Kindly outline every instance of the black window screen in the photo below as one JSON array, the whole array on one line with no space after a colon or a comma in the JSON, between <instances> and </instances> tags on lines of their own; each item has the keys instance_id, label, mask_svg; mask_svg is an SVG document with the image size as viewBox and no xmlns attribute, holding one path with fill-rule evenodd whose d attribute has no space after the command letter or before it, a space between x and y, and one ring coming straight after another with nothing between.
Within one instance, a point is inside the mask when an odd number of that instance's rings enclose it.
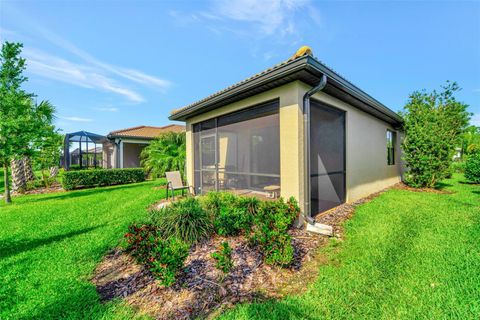
<instances>
[{"instance_id":1,"label":"black window screen","mask_svg":"<svg viewBox=\"0 0 480 320\"><path fill-rule=\"evenodd\" d=\"M277 100L268 103L226 115L194 125L194 143L195 153L194 157L195 185L197 192L202 193L211 190L231 190L239 192L263 192L266 186L280 186L280 150L279 105Z\"/></svg>"},{"instance_id":2,"label":"black window screen","mask_svg":"<svg viewBox=\"0 0 480 320\"><path fill-rule=\"evenodd\" d=\"M334 108L323 105L313 100L311 104L310 133L310 165L311 201L311 212L312 216L341 204L345 201L345 112Z\"/></svg>"}]
</instances>

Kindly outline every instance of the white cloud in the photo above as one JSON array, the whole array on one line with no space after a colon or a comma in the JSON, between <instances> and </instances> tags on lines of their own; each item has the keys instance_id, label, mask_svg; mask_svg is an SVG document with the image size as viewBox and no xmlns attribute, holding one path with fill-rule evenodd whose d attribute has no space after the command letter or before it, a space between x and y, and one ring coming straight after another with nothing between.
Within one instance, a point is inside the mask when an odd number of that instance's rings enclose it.
<instances>
[{"instance_id":1,"label":"white cloud","mask_svg":"<svg viewBox=\"0 0 480 320\"><path fill-rule=\"evenodd\" d=\"M89 118L85 118L74 116L60 116L59 118L70 121L77 122L91 122L94 120Z\"/></svg>"},{"instance_id":2,"label":"white cloud","mask_svg":"<svg viewBox=\"0 0 480 320\"><path fill-rule=\"evenodd\" d=\"M77 64L55 56L50 55L44 52L27 48L23 52L27 60L27 70L39 76L75 85L86 88L90 88L118 94L133 102L137 103L145 101L141 95L133 90L119 84L113 79L101 73L102 71L88 65Z\"/></svg>"},{"instance_id":3,"label":"white cloud","mask_svg":"<svg viewBox=\"0 0 480 320\"><path fill-rule=\"evenodd\" d=\"M155 87L163 92L171 86L171 82L167 80L150 75L138 70L115 66L101 61L76 46L70 42L62 38L50 31L42 27L38 27L37 30L42 34L45 39L59 47L80 58L85 62L91 65L121 77L138 83Z\"/></svg>"},{"instance_id":4,"label":"white cloud","mask_svg":"<svg viewBox=\"0 0 480 320\"><path fill-rule=\"evenodd\" d=\"M45 71L50 78L89 88L100 88L106 91L115 93L123 96L134 102L143 102L144 100L142 96L131 89L120 83L120 80L128 80L136 83L154 88L164 92L171 86L171 82L135 69L116 66L102 61L96 58L87 52L79 48L72 43L46 28L22 11L18 10L13 5L6 5L6 9L20 22L25 25L28 29L34 31L37 38L41 38L75 56L81 59L81 64L75 63L43 53L41 59L34 61L27 61L30 67L35 68L35 71ZM67 68L63 72L61 68ZM60 61L62 64L55 64ZM3 34L4 29L1 30Z\"/></svg>"},{"instance_id":5,"label":"white cloud","mask_svg":"<svg viewBox=\"0 0 480 320\"><path fill-rule=\"evenodd\" d=\"M296 18L295 14L301 9L306 9L310 8L310 1L308 0L237 0L228 1L222 0L216 0L214 3L210 16L225 18L236 21L254 24L264 35L271 35L275 34L286 35L296 33ZM314 12L317 20L319 16L317 12L312 9L307 13L310 17Z\"/></svg>"},{"instance_id":6,"label":"white cloud","mask_svg":"<svg viewBox=\"0 0 480 320\"><path fill-rule=\"evenodd\" d=\"M108 112L118 112L119 110L118 108L114 107L103 107L99 108L94 108L94 110Z\"/></svg>"}]
</instances>

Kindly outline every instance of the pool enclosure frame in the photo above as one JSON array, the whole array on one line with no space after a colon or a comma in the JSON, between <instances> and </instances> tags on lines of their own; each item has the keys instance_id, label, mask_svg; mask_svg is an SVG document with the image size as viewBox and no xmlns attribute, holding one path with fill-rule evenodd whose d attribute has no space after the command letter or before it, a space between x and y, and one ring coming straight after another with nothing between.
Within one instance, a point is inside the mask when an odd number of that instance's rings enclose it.
<instances>
[{"instance_id":1,"label":"pool enclosure frame","mask_svg":"<svg viewBox=\"0 0 480 320\"><path fill-rule=\"evenodd\" d=\"M80 169L83 169L82 152L82 143L86 143L86 151L87 159L86 168L90 167L89 166L88 161L88 146L89 142L94 144L94 168L98 167L97 166L97 154L96 150L97 144L102 144L108 139L104 136L82 130L77 132L71 133L66 134L64 140L64 159L63 166L65 170L69 170L71 165L70 142L79 142L79 161Z\"/></svg>"}]
</instances>

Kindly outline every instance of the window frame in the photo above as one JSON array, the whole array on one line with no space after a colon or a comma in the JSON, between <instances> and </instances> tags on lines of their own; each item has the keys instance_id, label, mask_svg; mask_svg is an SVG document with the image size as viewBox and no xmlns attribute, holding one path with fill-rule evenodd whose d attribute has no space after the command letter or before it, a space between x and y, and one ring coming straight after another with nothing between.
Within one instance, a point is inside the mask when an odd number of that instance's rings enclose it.
<instances>
[{"instance_id":1,"label":"window frame","mask_svg":"<svg viewBox=\"0 0 480 320\"><path fill-rule=\"evenodd\" d=\"M386 135L387 156L387 165L390 166L395 165L396 163L395 159L396 155L395 149L396 141L396 132L392 130L388 129L387 128ZM391 142L391 146L390 147L389 142Z\"/></svg>"}]
</instances>

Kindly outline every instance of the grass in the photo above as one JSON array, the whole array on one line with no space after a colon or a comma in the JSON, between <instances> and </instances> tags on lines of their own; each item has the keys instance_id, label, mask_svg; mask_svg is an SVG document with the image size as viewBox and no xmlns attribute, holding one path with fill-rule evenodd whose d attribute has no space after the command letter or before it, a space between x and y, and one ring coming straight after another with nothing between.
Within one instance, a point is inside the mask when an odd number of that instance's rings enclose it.
<instances>
[{"instance_id":1,"label":"grass","mask_svg":"<svg viewBox=\"0 0 480 320\"><path fill-rule=\"evenodd\" d=\"M327 319L336 318L353 319L362 318L397 319L475 319L480 312L480 186L463 183L459 175L441 185L454 194L417 193L404 190L391 190L370 202L359 207L351 220L346 223L346 233L344 242L333 241L321 251L321 259L328 261L319 268L317 280L311 284L304 294L292 295L280 300L240 305L219 317L223 319ZM75 319L122 319L136 317L135 311L118 301L102 304L93 286L89 280L95 267L107 251L118 244L129 223L145 216L145 206L165 196L164 191L152 189L161 182L147 182L138 184L45 195L16 197L12 206L0 205L0 314L0 319L62 318Z\"/></svg>"},{"instance_id":2,"label":"grass","mask_svg":"<svg viewBox=\"0 0 480 320\"><path fill-rule=\"evenodd\" d=\"M90 319L130 318L134 314L133 310L117 301L104 304L100 303L94 286L89 280L96 266L106 252L118 244L127 228L127 224L146 216L146 206L165 196L165 191L152 188L161 185L160 180L136 184L52 194L15 197L11 206L0 204L0 220L2 224L0 231L0 319L49 319L53 318Z\"/></svg>"},{"instance_id":3,"label":"grass","mask_svg":"<svg viewBox=\"0 0 480 320\"><path fill-rule=\"evenodd\" d=\"M478 319L480 312L480 186L462 183L461 175L455 175L453 179L447 180L442 186L455 194L420 193L401 190L391 190L369 203L360 206L351 220L346 223L346 239L342 242L332 240L328 247L321 251L329 259L319 268L317 279L303 295L292 296L276 301L240 305L220 317L222 319L360 319L368 318L385 319Z\"/></svg>"}]
</instances>

